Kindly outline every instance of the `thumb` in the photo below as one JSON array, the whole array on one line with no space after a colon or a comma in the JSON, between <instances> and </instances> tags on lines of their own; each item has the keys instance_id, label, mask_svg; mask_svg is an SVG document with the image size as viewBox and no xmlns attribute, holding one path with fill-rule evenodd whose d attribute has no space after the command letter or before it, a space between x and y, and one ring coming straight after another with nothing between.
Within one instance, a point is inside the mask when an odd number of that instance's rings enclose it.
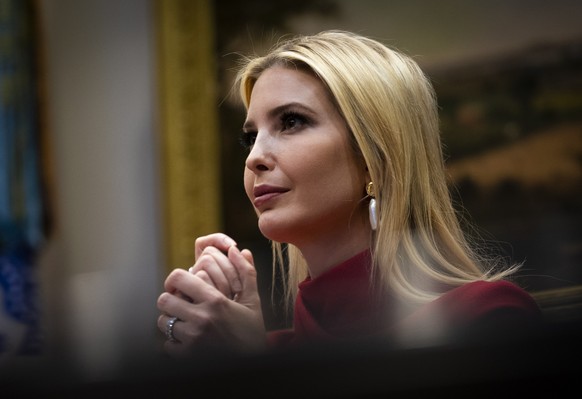
<instances>
[{"instance_id":1,"label":"thumb","mask_svg":"<svg viewBox=\"0 0 582 399\"><path fill-rule=\"evenodd\" d=\"M242 289L238 298L238 302L247 306L252 307L260 306L260 302L258 294L257 279L257 275L252 254L249 250L245 249L241 252L237 247L233 246L228 249L228 257L237 270L242 284Z\"/></svg>"},{"instance_id":2,"label":"thumb","mask_svg":"<svg viewBox=\"0 0 582 399\"><path fill-rule=\"evenodd\" d=\"M245 259L254 266L254 261L253 256L250 250L246 249L243 249L241 252Z\"/></svg>"}]
</instances>

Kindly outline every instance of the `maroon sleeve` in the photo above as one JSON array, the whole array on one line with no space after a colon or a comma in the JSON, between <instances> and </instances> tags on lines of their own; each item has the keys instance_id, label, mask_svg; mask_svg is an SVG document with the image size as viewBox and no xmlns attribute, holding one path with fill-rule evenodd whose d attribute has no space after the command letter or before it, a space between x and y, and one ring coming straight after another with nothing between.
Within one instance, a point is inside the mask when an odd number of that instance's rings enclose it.
<instances>
[{"instance_id":1,"label":"maroon sleeve","mask_svg":"<svg viewBox=\"0 0 582 399\"><path fill-rule=\"evenodd\" d=\"M406 319L403 325L409 333L421 332L428 336L430 332L444 336L449 340L462 341L473 341L479 339L499 339L526 332L530 332L541 324L541 310L531 295L513 283L506 281L489 282L477 281L454 289L444 294L436 300L419 309Z\"/></svg>"},{"instance_id":2,"label":"maroon sleeve","mask_svg":"<svg viewBox=\"0 0 582 399\"><path fill-rule=\"evenodd\" d=\"M267 337L267 342L268 348L273 349L283 349L289 346L292 342L294 338L294 333L293 329L281 329L279 330L275 330L268 332Z\"/></svg>"},{"instance_id":3,"label":"maroon sleeve","mask_svg":"<svg viewBox=\"0 0 582 399\"><path fill-rule=\"evenodd\" d=\"M500 314L509 314L522 317L526 319L539 317L540 310L534 299L524 290L516 285L506 281L488 282L482 281L478 281L457 288L440 297L436 302L436 306L447 306L451 311L452 321L456 321L460 323L465 321L470 322L479 320Z\"/></svg>"}]
</instances>

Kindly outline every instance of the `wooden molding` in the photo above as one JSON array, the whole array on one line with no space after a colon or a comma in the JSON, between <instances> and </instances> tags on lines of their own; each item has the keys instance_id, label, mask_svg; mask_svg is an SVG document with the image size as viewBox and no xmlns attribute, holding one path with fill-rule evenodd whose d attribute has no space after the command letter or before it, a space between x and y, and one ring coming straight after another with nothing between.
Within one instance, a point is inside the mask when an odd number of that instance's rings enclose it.
<instances>
[{"instance_id":1,"label":"wooden molding","mask_svg":"<svg viewBox=\"0 0 582 399\"><path fill-rule=\"evenodd\" d=\"M159 100L161 120L162 178L162 197L164 204L165 232L165 244L167 256L167 269L171 270L177 267L189 267L193 264L195 238L218 230L220 226L220 170L218 132L218 115L216 97L216 72L214 58L213 19L210 0L156 0L156 11L158 34Z\"/></svg>"}]
</instances>

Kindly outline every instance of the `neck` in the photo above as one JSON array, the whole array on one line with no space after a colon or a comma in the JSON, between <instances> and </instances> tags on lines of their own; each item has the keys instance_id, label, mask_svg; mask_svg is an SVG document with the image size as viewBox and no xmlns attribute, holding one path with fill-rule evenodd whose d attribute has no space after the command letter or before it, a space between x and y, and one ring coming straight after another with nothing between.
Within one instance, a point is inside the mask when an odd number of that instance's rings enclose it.
<instances>
[{"instance_id":1,"label":"neck","mask_svg":"<svg viewBox=\"0 0 582 399\"><path fill-rule=\"evenodd\" d=\"M311 278L315 278L326 271L343 262L363 251L370 248L371 242L370 228L356 232L350 229L349 234L327 236L323 239L302 244L296 245L301 252L306 261Z\"/></svg>"}]
</instances>

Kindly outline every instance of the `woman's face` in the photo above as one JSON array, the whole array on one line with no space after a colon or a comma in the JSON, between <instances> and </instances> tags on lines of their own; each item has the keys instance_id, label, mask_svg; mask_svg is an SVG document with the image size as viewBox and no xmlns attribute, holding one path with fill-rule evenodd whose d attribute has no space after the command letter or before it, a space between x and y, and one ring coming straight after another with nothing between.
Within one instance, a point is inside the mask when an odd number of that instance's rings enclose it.
<instances>
[{"instance_id":1,"label":"woman's face","mask_svg":"<svg viewBox=\"0 0 582 399\"><path fill-rule=\"evenodd\" d=\"M366 208L360 201L365 195L366 171L364 163L356 157L350 144L347 126L330 100L324 87L318 78L304 71L276 66L263 71L253 88L246 120L243 129L243 141L249 148L244 175L245 190L258 215L259 230L270 240L290 243L300 246L302 242L311 242L315 239L330 238L349 233L351 228L360 228L367 216L363 214Z\"/></svg>"}]
</instances>

